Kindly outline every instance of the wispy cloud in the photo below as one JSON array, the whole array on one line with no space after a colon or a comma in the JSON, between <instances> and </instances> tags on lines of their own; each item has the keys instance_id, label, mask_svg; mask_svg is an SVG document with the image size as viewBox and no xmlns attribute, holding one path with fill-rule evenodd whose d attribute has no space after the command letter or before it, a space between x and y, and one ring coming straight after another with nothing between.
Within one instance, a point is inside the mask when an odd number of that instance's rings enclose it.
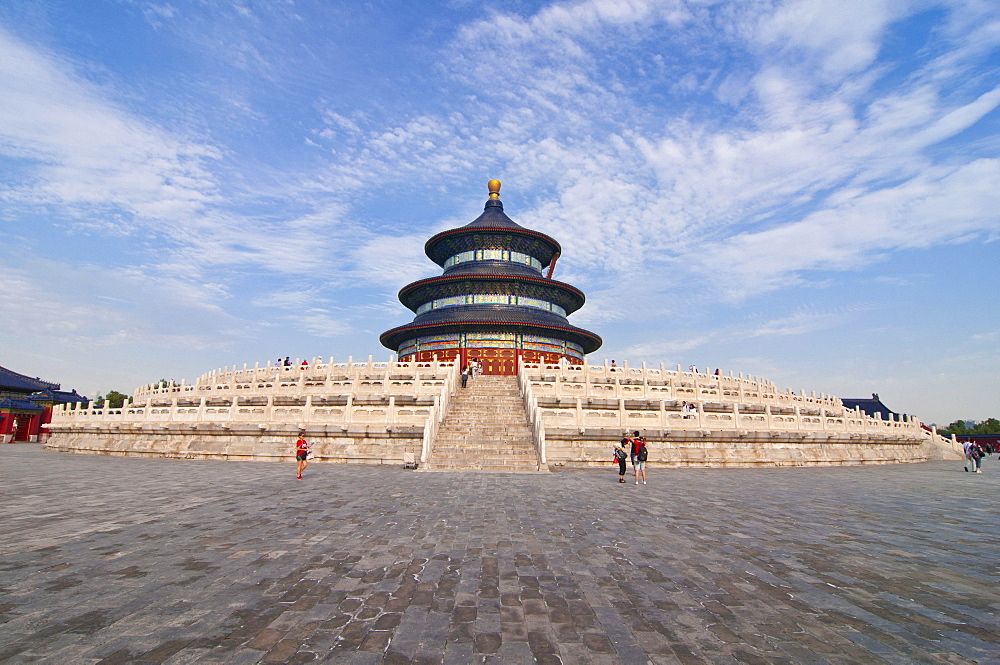
<instances>
[{"instance_id":1,"label":"wispy cloud","mask_svg":"<svg viewBox=\"0 0 1000 665\"><path fill-rule=\"evenodd\" d=\"M751 319L732 325L728 325L700 331L694 334L646 342L626 347L622 354L634 358L678 358L692 351L735 342L742 342L756 338L777 338L793 336L806 336L820 331L842 327L859 313L872 308L868 303L845 308L829 309L804 308L782 316L762 321Z\"/></svg>"},{"instance_id":2,"label":"wispy cloud","mask_svg":"<svg viewBox=\"0 0 1000 665\"><path fill-rule=\"evenodd\" d=\"M143 123L101 97L97 88L74 76L71 64L27 46L0 28L0 76L4 89L4 102L0 107L0 152L20 161L22 178L0 190L8 205L58 205L93 224L118 225L129 229L134 224L168 223L178 225L201 212L207 204L215 200L215 185L206 164L219 157L219 151L209 144L181 139ZM96 211L116 213L109 222L105 215L89 214Z\"/></svg>"},{"instance_id":3,"label":"wispy cloud","mask_svg":"<svg viewBox=\"0 0 1000 665\"><path fill-rule=\"evenodd\" d=\"M778 288L800 280L803 271L815 269L839 270L856 269L878 258L879 254L893 249L927 247L940 243L966 240L975 234L987 232L996 237L1000 232L1000 220L995 213L1000 203L1000 160L981 160L957 169L933 168L901 185L856 196L808 215L800 221L755 233L740 234L716 244L701 248L701 254L685 257L723 292L735 298Z\"/></svg>"}]
</instances>

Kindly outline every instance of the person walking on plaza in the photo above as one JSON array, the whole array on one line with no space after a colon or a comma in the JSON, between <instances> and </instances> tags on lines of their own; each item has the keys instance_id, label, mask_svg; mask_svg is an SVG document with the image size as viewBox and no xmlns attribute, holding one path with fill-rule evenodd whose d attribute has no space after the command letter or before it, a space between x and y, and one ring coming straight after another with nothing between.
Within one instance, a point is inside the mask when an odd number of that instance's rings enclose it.
<instances>
[{"instance_id":1,"label":"person walking on plaza","mask_svg":"<svg viewBox=\"0 0 1000 665\"><path fill-rule=\"evenodd\" d=\"M981 466L983 457L985 456L984 452L978 443L974 442L970 445L970 450L976 473L982 473Z\"/></svg>"},{"instance_id":2,"label":"person walking on plaza","mask_svg":"<svg viewBox=\"0 0 1000 665\"><path fill-rule=\"evenodd\" d=\"M626 465L627 465L628 453L625 447L628 441L628 438L622 438L620 443L615 445L614 450L614 460L619 464L619 483L625 483Z\"/></svg>"},{"instance_id":3,"label":"person walking on plaza","mask_svg":"<svg viewBox=\"0 0 1000 665\"><path fill-rule=\"evenodd\" d=\"M631 459L635 475L635 484L639 484L641 473L642 484L646 484L646 472L645 470L648 453L645 438L640 436L639 431L634 431L631 440Z\"/></svg>"},{"instance_id":4,"label":"person walking on plaza","mask_svg":"<svg viewBox=\"0 0 1000 665\"><path fill-rule=\"evenodd\" d=\"M972 441L967 441L963 443L963 447L967 461L964 469L968 472L972 472L981 473L981 454L977 444Z\"/></svg>"},{"instance_id":5,"label":"person walking on plaza","mask_svg":"<svg viewBox=\"0 0 1000 665\"><path fill-rule=\"evenodd\" d=\"M303 479L302 474L308 464L308 457L310 446L304 438L303 434L300 434L296 443L297 478L298 479Z\"/></svg>"}]
</instances>

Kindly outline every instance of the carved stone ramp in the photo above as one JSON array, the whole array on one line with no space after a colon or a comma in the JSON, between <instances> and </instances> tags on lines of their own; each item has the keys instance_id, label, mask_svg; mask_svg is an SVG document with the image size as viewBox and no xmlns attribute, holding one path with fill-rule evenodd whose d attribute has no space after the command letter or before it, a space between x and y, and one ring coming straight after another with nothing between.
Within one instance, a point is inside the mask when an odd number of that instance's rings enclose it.
<instances>
[{"instance_id":1,"label":"carved stone ramp","mask_svg":"<svg viewBox=\"0 0 1000 665\"><path fill-rule=\"evenodd\" d=\"M432 444L430 459L423 469L436 471L453 470L466 470L512 472L537 472L541 469L515 376L481 376L469 380L466 388L460 388L452 399L445 419L439 427L436 439Z\"/></svg>"}]
</instances>

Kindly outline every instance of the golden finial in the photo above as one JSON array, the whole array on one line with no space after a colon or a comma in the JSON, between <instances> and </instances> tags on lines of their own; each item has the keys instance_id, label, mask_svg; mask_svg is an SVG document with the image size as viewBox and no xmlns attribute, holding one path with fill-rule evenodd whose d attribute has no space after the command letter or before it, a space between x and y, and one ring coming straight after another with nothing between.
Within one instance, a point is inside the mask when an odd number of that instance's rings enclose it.
<instances>
[{"instance_id":1,"label":"golden finial","mask_svg":"<svg viewBox=\"0 0 1000 665\"><path fill-rule=\"evenodd\" d=\"M501 186L501 182L496 179L492 179L488 181L489 197L490 200L495 200L499 199L499 191Z\"/></svg>"}]
</instances>

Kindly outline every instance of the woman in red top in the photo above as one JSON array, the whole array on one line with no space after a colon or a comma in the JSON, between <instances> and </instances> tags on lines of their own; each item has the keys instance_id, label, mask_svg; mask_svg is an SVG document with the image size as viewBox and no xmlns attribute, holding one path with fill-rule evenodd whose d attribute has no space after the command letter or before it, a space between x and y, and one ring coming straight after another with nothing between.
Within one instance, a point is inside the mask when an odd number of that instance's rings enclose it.
<instances>
[{"instance_id":1,"label":"woman in red top","mask_svg":"<svg viewBox=\"0 0 1000 665\"><path fill-rule=\"evenodd\" d=\"M297 479L302 479L302 473L305 469L308 463L307 460L309 449L309 445L301 434L300 434L296 443L297 476Z\"/></svg>"}]
</instances>

